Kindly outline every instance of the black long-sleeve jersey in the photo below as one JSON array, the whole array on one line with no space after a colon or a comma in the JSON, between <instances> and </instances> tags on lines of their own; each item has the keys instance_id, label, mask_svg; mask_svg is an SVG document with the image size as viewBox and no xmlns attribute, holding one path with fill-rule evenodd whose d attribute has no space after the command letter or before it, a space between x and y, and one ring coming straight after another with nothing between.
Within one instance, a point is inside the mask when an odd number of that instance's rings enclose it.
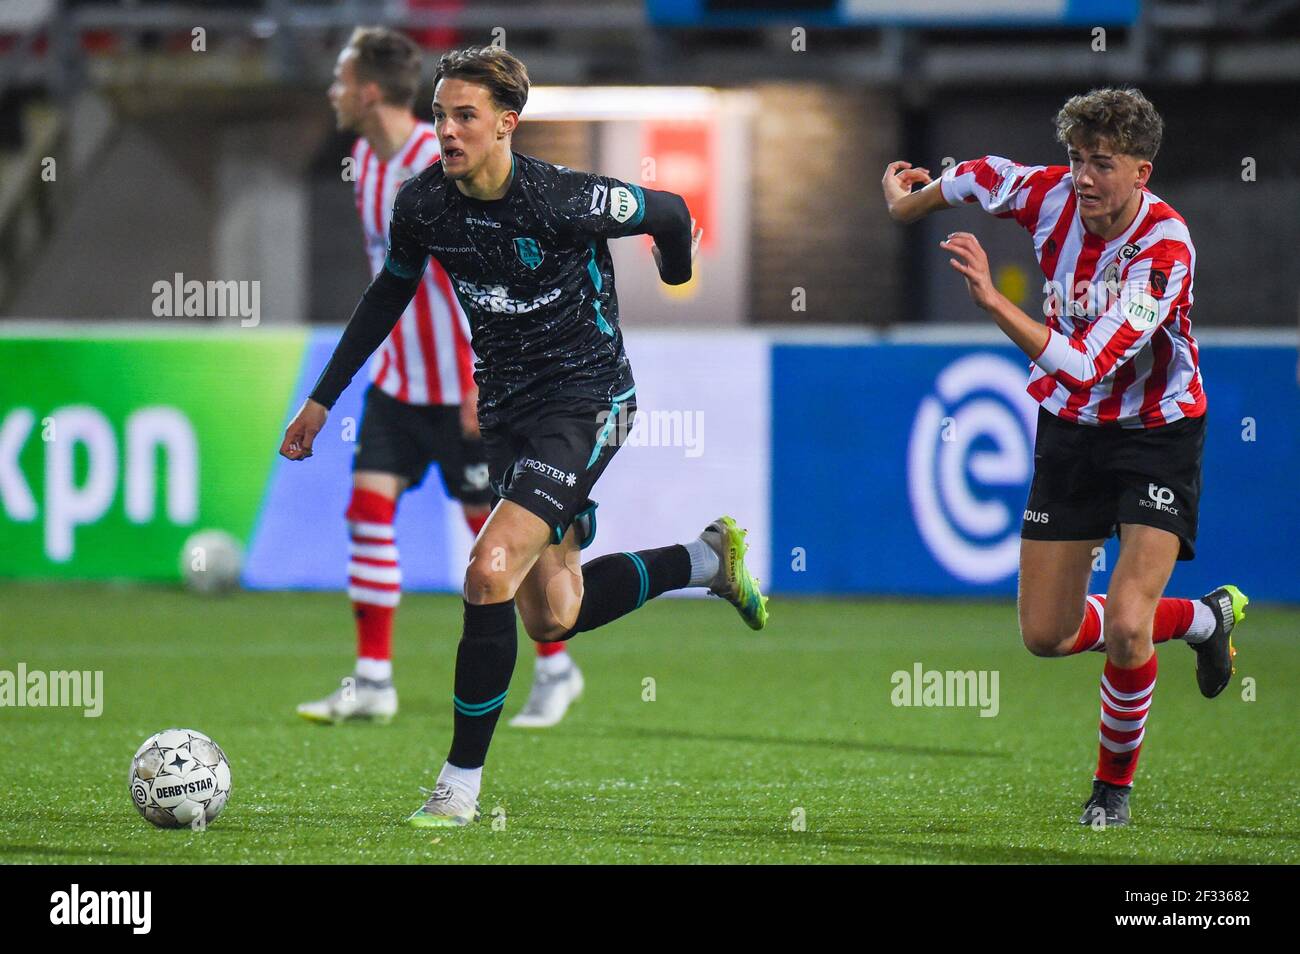
<instances>
[{"instance_id":1,"label":"black long-sleeve jersey","mask_svg":"<svg viewBox=\"0 0 1300 954\"><path fill-rule=\"evenodd\" d=\"M480 424L486 428L538 412L544 404L605 404L634 386L622 339L609 238L650 233L660 249L663 281L680 285L691 278L691 219L682 197L512 153L512 177L505 196L488 202L463 195L437 162L401 186L394 204L386 264L363 297L311 396L328 408L389 333L414 294L430 254L444 267L469 320L476 363Z\"/></svg>"}]
</instances>

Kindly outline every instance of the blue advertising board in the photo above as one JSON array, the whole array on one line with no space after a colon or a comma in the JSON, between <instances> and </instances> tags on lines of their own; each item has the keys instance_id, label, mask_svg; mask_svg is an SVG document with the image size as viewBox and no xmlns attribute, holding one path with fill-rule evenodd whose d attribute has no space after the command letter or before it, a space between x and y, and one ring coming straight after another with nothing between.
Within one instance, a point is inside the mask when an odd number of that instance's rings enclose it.
<instances>
[{"instance_id":1,"label":"blue advertising board","mask_svg":"<svg viewBox=\"0 0 1300 954\"><path fill-rule=\"evenodd\" d=\"M647 16L652 24L660 26L740 27L778 22L821 27L877 25L905 25L923 27L1000 27L1103 26L1130 25L1138 19L1140 0L952 0L920 4L896 0L789 0L783 3L770 0L647 0Z\"/></svg>"},{"instance_id":2,"label":"blue advertising board","mask_svg":"<svg viewBox=\"0 0 1300 954\"><path fill-rule=\"evenodd\" d=\"M810 593L1003 595L1015 592L1020 521L1031 478L1035 406L1024 393L1028 362L1012 347L881 343L851 345L775 344L772 355L772 562L774 591ZM1168 592L1198 594L1231 580L1259 599L1300 601L1300 499L1294 489L1300 469L1300 433L1295 348L1203 344L1200 355L1209 405L1197 558L1177 567ZM1093 588L1103 592L1117 544L1112 540L1098 563Z\"/></svg>"}]
</instances>

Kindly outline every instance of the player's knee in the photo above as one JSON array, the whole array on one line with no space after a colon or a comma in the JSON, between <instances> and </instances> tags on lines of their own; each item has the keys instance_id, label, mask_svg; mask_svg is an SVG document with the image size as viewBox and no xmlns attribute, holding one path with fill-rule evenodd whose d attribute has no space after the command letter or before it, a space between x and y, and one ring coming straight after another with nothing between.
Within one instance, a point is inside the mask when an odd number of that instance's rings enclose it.
<instances>
[{"instance_id":1,"label":"player's knee","mask_svg":"<svg viewBox=\"0 0 1300 954\"><path fill-rule=\"evenodd\" d=\"M1059 630L1054 627L1033 626L1022 623L1020 629L1023 644L1030 653L1040 657L1053 657L1059 655L1061 640Z\"/></svg>"},{"instance_id":2,"label":"player's knee","mask_svg":"<svg viewBox=\"0 0 1300 954\"><path fill-rule=\"evenodd\" d=\"M560 620L551 617L543 620L526 621L525 630L533 641L541 643L548 643L562 641L572 634L572 627L564 625Z\"/></svg>"},{"instance_id":3,"label":"player's knee","mask_svg":"<svg viewBox=\"0 0 1300 954\"><path fill-rule=\"evenodd\" d=\"M466 570L464 585L464 598L469 603L479 605L503 602L513 598L515 594L515 587L509 574L493 569L490 561L473 559Z\"/></svg>"},{"instance_id":4,"label":"player's knee","mask_svg":"<svg viewBox=\"0 0 1300 954\"><path fill-rule=\"evenodd\" d=\"M1136 614L1117 612L1115 607L1108 606L1104 624L1105 643L1108 648L1115 649L1122 647L1138 647L1151 639L1151 621Z\"/></svg>"},{"instance_id":5,"label":"player's knee","mask_svg":"<svg viewBox=\"0 0 1300 954\"><path fill-rule=\"evenodd\" d=\"M1057 618L1026 618L1022 616L1019 621L1022 641L1029 652L1038 657L1055 657L1067 654L1078 632L1078 624L1070 625Z\"/></svg>"}]
</instances>

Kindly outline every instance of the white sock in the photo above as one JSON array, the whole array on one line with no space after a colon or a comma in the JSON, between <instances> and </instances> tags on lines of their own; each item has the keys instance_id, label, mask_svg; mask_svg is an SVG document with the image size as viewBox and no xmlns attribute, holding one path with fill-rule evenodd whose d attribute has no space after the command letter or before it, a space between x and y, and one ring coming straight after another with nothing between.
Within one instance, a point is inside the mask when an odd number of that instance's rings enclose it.
<instances>
[{"instance_id":1,"label":"white sock","mask_svg":"<svg viewBox=\"0 0 1300 954\"><path fill-rule=\"evenodd\" d=\"M470 769L457 767L448 762L443 767L438 778L439 783L448 783L473 799L477 799L481 786L482 766Z\"/></svg>"},{"instance_id":2,"label":"white sock","mask_svg":"<svg viewBox=\"0 0 1300 954\"><path fill-rule=\"evenodd\" d=\"M573 664L566 650L547 656L537 656L535 666L537 672L549 675L556 675L566 672Z\"/></svg>"},{"instance_id":3,"label":"white sock","mask_svg":"<svg viewBox=\"0 0 1300 954\"><path fill-rule=\"evenodd\" d=\"M392 677L392 660L358 657L356 665L355 674L361 678L377 682L390 681Z\"/></svg>"},{"instance_id":4,"label":"white sock","mask_svg":"<svg viewBox=\"0 0 1300 954\"><path fill-rule=\"evenodd\" d=\"M1198 643L1210 638L1213 634L1217 620L1216 614L1210 607L1200 600L1193 600L1193 620L1188 630L1182 638L1189 643Z\"/></svg>"},{"instance_id":5,"label":"white sock","mask_svg":"<svg viewBox=\"0 0 1300 954\"><path fill-rule=\"evenodd\" d=\"M690 557L691 574L687 586L708 586L717 574L720 567L720 562L717 552L706 542L700 537L684 545Z\"/></svg>"}]
</instances>

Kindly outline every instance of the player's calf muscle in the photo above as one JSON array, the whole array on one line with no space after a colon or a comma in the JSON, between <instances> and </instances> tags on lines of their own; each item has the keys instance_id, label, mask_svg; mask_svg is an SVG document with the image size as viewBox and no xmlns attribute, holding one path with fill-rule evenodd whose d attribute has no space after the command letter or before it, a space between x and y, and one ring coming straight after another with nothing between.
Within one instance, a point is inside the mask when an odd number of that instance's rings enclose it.
<instances>
[{"instance_id":1,"label":"player's calf muscle","mask_svg":"<svg viewBox=\"0 0 1300 954\"><path fill-rule=\"evenodd\" d=\"M550 548L543 553L521 585L516 596L517 604L525 629L531 639L538 642L553 642L561 640L570 634L578 619L583 597L583 582L579 552L571 532L561 547Z\"/></svg>"}]
</instances>

